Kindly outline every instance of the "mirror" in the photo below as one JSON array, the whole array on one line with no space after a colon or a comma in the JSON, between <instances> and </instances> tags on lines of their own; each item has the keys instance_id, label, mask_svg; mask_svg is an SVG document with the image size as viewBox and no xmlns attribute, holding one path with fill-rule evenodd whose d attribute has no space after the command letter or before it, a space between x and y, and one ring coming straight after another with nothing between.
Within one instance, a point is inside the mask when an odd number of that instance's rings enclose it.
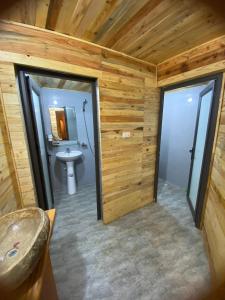
<instances>
[{"instance_id":1,"label":"mirror","mask_svg":"<svg viewBox=\"0 0 225 300\"><path fill-rule=\"evenodd\" d=\"M73 107L49 107L49 111L51 127L53 141L77 141L77 134L76 115L75 108Z\"/></svg>"}]
</instances>

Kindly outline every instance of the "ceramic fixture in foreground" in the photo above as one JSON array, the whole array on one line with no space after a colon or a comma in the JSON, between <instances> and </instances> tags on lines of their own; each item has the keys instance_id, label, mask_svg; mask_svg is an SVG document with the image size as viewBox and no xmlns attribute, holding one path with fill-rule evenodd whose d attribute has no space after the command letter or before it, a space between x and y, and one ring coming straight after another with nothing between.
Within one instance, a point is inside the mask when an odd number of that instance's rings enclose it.
<instances>
[{"instance_id":1,"label":"ceramic fixture in foreground","mask_svg":"<svg viewBox=\"0 0 225 300\"><path fill-rule=\"evenodd\" d=\"M71 195L75 194L77 190L76 185L76 181L74 167L74 161L78 159L82 156L82 152L80 151L71 151L69 152L58 152L56 153L56 157L60 160L64 162L66 162L67 170L67 186L68 194Z\"/></svg>"},{"instance_id":2,"label":"ceramic fixture in foreground","mask_svg":"<svg viewBox=\"0 0 225 300\"><path fill-rule=\"evenodd\" d=\"M0 288L11 289L15 289L24 282L33 271L41 256L44 247L48 238L50 228L50 224L48 216L41 208L31 208L21 209L5 215L0 218Z\"/></svg>"}]
</instances>

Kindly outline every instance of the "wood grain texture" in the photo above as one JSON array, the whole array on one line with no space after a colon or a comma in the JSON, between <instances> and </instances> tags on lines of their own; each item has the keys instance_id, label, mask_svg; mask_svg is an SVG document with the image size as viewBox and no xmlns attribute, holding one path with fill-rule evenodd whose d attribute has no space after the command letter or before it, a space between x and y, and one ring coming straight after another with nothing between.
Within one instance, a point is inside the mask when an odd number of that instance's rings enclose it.
<instances>
[{"instance_id":1,"label":"wood grain texture","mask_svg":"<svg viewBox=\"0 0 225 300\"><path fill-rule=\"evenodd\" d=\"M14 21L52 30L76 37L123 52L138 58L154 63L158 63L210 40L225 34L225 22L222 5L217 2L217 6L205 0L105 0L19 0L5 10L0 13L0 18Z\"/></svg>"},{"instance_id":2,"label":"wood grain texture","mask_svg":"<svg viewBox=\"0 0 225 300\"><path fill-rule=\"evenodd\" d=\"M3 108L3 97L2 92L0 87L0 216L12 211L16 210L19 206L18 192L18 188L14 168L13 163L13 159L12 154L10 149L11 147L8 134Z\"/></svg>"},{"instance_id":3,"label":"wood grain texture","mask_svg":"<svg viewBox=\"0 0 225 300\"><path fill-rule=\"evenodd\" d=\"M210 256L211 261L214 268L214 281L217 283L224 283L225 269L225 254L224 250L225 244L225 186L224 182L225 172L225 104L224 87L223 85L222 97L222 101L221 114L220 114L216 141L215 145L214 156L212 162L211 175L209 179L209 183L205 213L203 224L207 239Z\"/></svg>"},{"instance_id":4,"label":"wood grain texture","mask_svg":"<svg viewBox=\"0 0 225 300\"><path fill-rule=\"evenodd\" d=\"M103 215L104 223L108 223L128 213L153 201L154 176L156 149L157 123L159 107L159 94L156 85L156 68L148 63L141 62L113 51L55 33L3 22L0 26L0 60L37 67L93 77L98 79L100 99L101 141L103 204ZM128 131L132 134L127 140L122 138L122 131ZM14 45L12 54L12 44Z\"/></svg>"},{"instance_id":5,"label":"wood grain texture","mask_svg":"<svg viewBox=\"0 0 225 300\"><path fill-rule=\"evenodd\" d=\"M221 103L218 116L217 124L217 128L215 136L211 165L211 169L208 181L208 186L205 201L205 208L202 222L204 234L207 240L208 250L213 271L212 274L215 283L219 283L224 280L225 272L225 200L225 186L224 182L225 174L225 108L224 85L224 79L221 94ZM163 86L178 82L211 74L225 71L225 50L224 46L225 42L225 38L223 35L222 37L200 46L168 60L163 63L158 65L158 85Z\"/></svg>"},{"instance_id":6,"label":"wood grain texture","mask_svg":"<svg viewBox=\"0 0 225 300\"><path fill-rule=\"evenodd\" d=\"M57 78L50 77L44 76L46 77L35 75L31 75L31 78L36 82L37 82L40 87L54 88L61 89L65 89L70 90L87 92L91 93L91 85L90 83L75 81L68 80Z\"/></svg>"},{"instance_id":7,"label":"wood grain texture","mask_svg":"<svg viewBox=\"0 0 225 300\"><path fill-rule=\"evenodd\" d=\"M35 195L32 178L27 146L22 110L21 104L19 99L16 80L14 66L12 63L8 63L0 62L0 83L2 94L2 108L4 113L5 123L9 140L10 149L11 157L9 158L14 172L11 172L11 178L16 188L16 196L18 207L30 206L35 205Z\"/></svg>"},{"instance_id":8,"label":"wood grain texture","mask_svg":"<svg viewBox=\"0 0 225 300\"><path fill-rule=\"evenodd\" d=\"M159 85L166 85L171 83L175 81L181 80L189 77L192 78L201 75L218 72L225 69L225 35L221 36L221 37L204 44L189 51L185 52L180 55L174 57L162 63L157 66L157 73Z\"/></svg>"}]
</instances>

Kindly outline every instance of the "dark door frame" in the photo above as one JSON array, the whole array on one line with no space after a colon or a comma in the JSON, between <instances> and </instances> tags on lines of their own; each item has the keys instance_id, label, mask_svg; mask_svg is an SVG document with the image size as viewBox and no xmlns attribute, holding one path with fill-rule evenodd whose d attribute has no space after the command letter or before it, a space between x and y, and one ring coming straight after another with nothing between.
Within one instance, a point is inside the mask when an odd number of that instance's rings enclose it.
<instances>
[{"instance_id":1,"label":"dark door frame","mask_svg":"<svg viewBox=\"0 0 225 300\"><path fill-rule=\"evenodd\" d=\"M162 128L163 113L164 101L164 96L165 92L181 88L190 87L188 86L199 84L206 82L213 81L214 79L214 90L212 102L212 108L211 108L209 124L206 141L206 146L203 159L203 164L199 186L198 197L196 207L196 212L194 218L195 224L197 228L201 228L202 214L204 206L206 192L209 173L211 159L214 140L214 136L216 128L219 105L220 96L222 84L222 73L216 74L203 77L163 87L160 90L160 106L158 128L157 146L156 159L155 171L154 194L154 199L157 203L158 180L159 170L159 161L161 140Z\"/></svg>"},{"instance_id":2,"label":"dark door frame","mask_svg":"<svg viewBox=\"0 0 225 300\"><path fill-rule=\"evenodd\" d=\"M197 197L198 201L196 203L196 207L194 208L190 199L189 195L191 183L192 174L194 162L195 150L196 146L198 129L199 124L200 108L201 110L202 97L208 93L209 91L213 91L214 94L214 82L213 82L209 85L200 93L199 98L198 109L196 122L194 136L193 144L191 152L191 163L190 167L188 183L187 194L187 198L193 217L195 220L195 215L199 213L196 212L201 208L198 208L198 203L203 201L205 199L201 200L202 195L198 193ZM209 114L208 119L206 138L203 155L203 163L204 161L204 156L206 152L206 148L207 146L206 142L210 127L210 117L213 105L213 98L210 105L210 110ZM202 163L200 179L205 175L204 168L204 164Z\"/></svg>"},{"instance_id":3,"label":"dark door frame","mask_svg":"<svg viewBox=\"0 0 225 300\"><path fill-rule=\"evenodd\" d=\"M33 128L35 132L35 136L38 136L38 132L36 126L36 121L33 111L34 113L34 109L32 101L32 95L30 95L30 91L33 90L38 96L40 100L40 91L35 84L34 84L32 80L31 82L29 76L25 76L23 80L25 80L26 90L28 96L27 99L29 99L29 105L28 103L27 107L29 106L32 111L32 112L30 115L32 119L33 127ZM54 203L53 188L51 183L50 190L51 198L53 206L54 206ZM45 182L43 178L44 176L43 168L40 168L40 170L42 177L41 184L45 186ZM51 182L50 171L49 165L48 163L47 170L50 182ZM44 207L45 205L45 209L48 209L53 208L48 206L48 201L46 201ZM42 108L40 104L41 116L41 118L43 124L43 119ZM37 141L38 139L36 141L36 143L39 151L40 148L39 141ZM41 160L41 156L39 156L38 159L38 163L41 163L42 166ZM44 193L45 197L47 197L47 193L45 189L44 188ZM47 146L45 143L45 152L47 155ZM46 158L49 163L49 157L50 156L46 155L47 156ZM43 134L44 136L44 131Z\"/></svg>"},{"instance_id":4,"label":"dark door frame","mask_svg":"<svg viewBox=\"0 0 225 300\"><path fill-rule=\"evenodd\" d=\"M37 143L34 119L32 114L31 101L27 88L27 82L26 84L25 74L32 74L41 76L45 76L63 79L67 80L71 80L90 83L92 90L92 98L93 118L94 132L95 154L96 187L97 217L98 220L102 219L102 187L101 176L100 141L99 111L99 107L97 93L97 78L92 78L83 76L81 77L73 74L69 74L61 72L49 70L45 70L17 65L16 68L16 72L18 75L18 79L23 110L27 136L32 167L35 185L37 194L38 202L39 207L45 209L49 208L47 206L46 195L43 183L43 173L40 167L40 158L39 151Z\"/></svg>"}]
</instances>

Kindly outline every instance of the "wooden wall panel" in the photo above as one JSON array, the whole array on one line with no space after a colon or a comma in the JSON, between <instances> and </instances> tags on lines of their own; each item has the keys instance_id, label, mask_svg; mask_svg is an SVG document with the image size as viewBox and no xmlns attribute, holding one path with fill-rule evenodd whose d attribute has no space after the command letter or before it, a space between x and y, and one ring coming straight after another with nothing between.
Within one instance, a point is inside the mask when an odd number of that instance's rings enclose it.
<instances>
[{"instance_id":1,"label":"wooden wall panel","mask_svg":"<svg viewBox=\"0 0 225 300\"><path fill-rule=\"evenodd\" d=\"M218 115L217 128L215 136L213 154L205 202L205 212L202 219L204 235L206 237L211 263L213 269L214 281L220 284L220 281L224 281L225 271L225 185L225 108L224 85L224 79L221 94L221 107ZM224 72L225 68L225 47L224 49L225 36L222 37L211 42L200 46L173 58L158 66L158 84L162 86L183 81L197 77L206 76L213 73Z\"/></svg>"},{"instance_id":2,"label":"wooden wall panel","mask_svg":"<svg viewBox=\"0 0 225 300\"><path fill-rule=\"evenodd\" d=\"M223 1L219 0L214 1L206 0L97 0L17 0L12 3L7 5L7 9L3 9L0 1L0 17L4 19L37 26L66 34L104 46L145 60L154 63L158 63L219 36L225 34L224 6Z\"/></svg>"},{"instance_id":3,"label":"wooden wall panel","mask_svg":"<svg viewBox=\"0 0 225 300\"><path fill-rule=\"evenodd\" d=\"M225 269L225 202L225 135L225 107L224 86L223 88L223 99L221 112L219 122L218 133L215 147L215 151L212 166L211 175L209 180L209 184L206 207L205 211L205 215L203 223L208 242L210 255L214 269L215 276L215 281L224 283Z\"/></svg>"},{"instance_id":4,"label":"wooden wall panel","mask_svg":"<svg viewBox=\"0 0 225 300\"><path fill-rule=\"evenodd\" d=\"M221 37L204 44L189 51L185 52L166 61L161 63L157 66L157 73L158 85L163 86L177 82L200 76L206 74L210 74L215 73L219 71L223 71L225 68L225 36L221 36Z\"/></svg>"},{"instance_id":5,"label":"wooden wall panel","mask_svg":"<svg viewBox=\"0 0 225 300\"><path fill-rule=\"evenodd\" d=\"M59 34L54 33L21 25L9 24L2 22L0 26L0 60L60 71L81 75L91 76L98 79L100 99L101 140L103 204L103 214L104 222L108 223L127 213L145 205L153 201L153 189L157 127L157 123L159 104L159 96L156 84L156 70L155 66L98 46ZM122 131L129 131L131 136L126 139L122 138ZM26 157L23 162L27 164L30 160ZM22 119L17 123L21 125Z\"/></svg>"},{"instance_id":6,"label":"wooden wall panel","mask_svg":"<svg viewBox=\"0 0 225 300\"><path fill-rule=\"evenodd\" d=\"M6 213L17 209L17 188L16 184L15 175L12 158L11 156L10 145L8 137L7 128L5 123L5 119L3 111L2 102L2 93L0 90L0 216Z\"/></svg>"},{"instance_id":7,"label":"wooden wall panel","mask_svg":"<svg viewBox=\"0 0 225 300\"><path fill-rule=\"evenodd\" d=\"M16 179L17 187L17 197L20 207L35 205L35 194L32 179L25 134L23 121L22 110L19 98L18 93L15 74L14 67L12 63L0 63L0 84L2 92L2 105L4 113L8 136L10 141L11 163L13 165L15 178L12 180L15 181Z\"/></svg>"}]
</instances>

